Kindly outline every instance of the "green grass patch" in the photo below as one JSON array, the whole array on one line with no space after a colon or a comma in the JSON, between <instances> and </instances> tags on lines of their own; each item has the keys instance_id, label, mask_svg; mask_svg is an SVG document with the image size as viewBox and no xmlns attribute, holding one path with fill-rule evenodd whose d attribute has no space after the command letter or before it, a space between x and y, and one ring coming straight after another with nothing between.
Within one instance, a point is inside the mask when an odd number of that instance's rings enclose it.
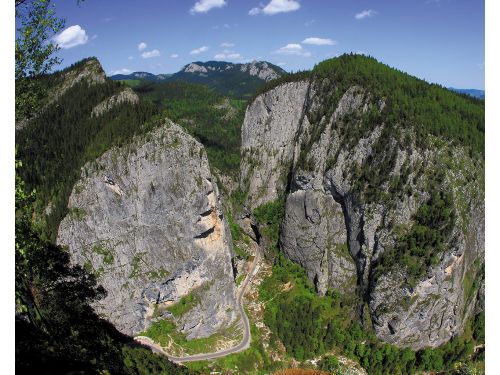
<instances>
[{"instance_id":1,"label":"green grass patch","mask_svg":"<svg viewBox=\"0 0 500 375\"><path fill-rule=\"evenodd\" d=\"M188 340L185 334L178 332L176 328L175 323L167 319L166 319L153 323L149 329L143 333L140 334L148 337L166 348L171 341L175 343L174 347L179 346L183 348L186 354L210 353L217 349L217 343L222 340L223 341L234 339L241 339L242 333L238 326L237 322L211 336L204 338L194 339ZM174 355L178 353L170 353Z\"/></svg>"},{"instance_id":2,"label":"green grass patch","mask_svg":"<svg viewBox=\"0 0 500 375\"><path fill-rule=\"evenodd\" d=\"M147 275L149 279L155 280L159 280L164 279L169 275L169 272L165 269L162 267L160 267L160 269L152 271L149 271L145 274Z\"/></svg>"},{"instance_id":3,"label":"green grass patch","mask_svg":"<svg viewBox=\"0 0 500 375\"><path fill-rule=\"evenodd\" d=\"M85 209L78 207L73 207L69 209L68 213L70 217L76 220L82 220L85 218L86 214L86 213Z\"/></svg>"},{"instance_id":4,"label":"green grass patch","mask_svg":"<svg viewBox=\"0 0 500 375\"><path fill-rule=\"evenodd\" d=\"M184 296L176 303L168 307L167 310L172 313L175 317L179 317L185 314L195 306L200 303L200 298L193 293L191 293L185 296Z\"/></svg>"},{"instance_id":5,"label":"green grass patch","mask_svg":"<svg viewBox=\"0 0 500 375\"><path fill-rule=\"evenodd\" d=\"M246 275L245 275L242 274L237 276L235 282L237 287L238 286L239 286L245 278Z\"/></svg>"},{"instance_id":6,"label":"green grass patch","mask_svg":"<svg viewBox=\"0 0 500 375\"><path fill-rule=\"evenodd\" d=\"M133 80L118 80L118 82L120 82L128 86L133 88L134 87L138 86L141 82L141 80L135 79Z\"/></svg>"},{"instance_id":7,"label":"green grass patch","mask_svg":"<svg viewBox=\"0 0 500 375\"><path fill-rule=\"evenodd\" d=\"M113 250L107 247L103 244L102 243L93 246L92 249L93 252L102 256L102 258L103 264L108 265L112 264L114 261L114 257Z\"/></svg>"},{"instance_id":8,"label":"green grass patch","mask_svg":"<svg viewBox=\"0 0 500 375\"><path fill-rule=\"evenodd\" d=\"M131 262L132 270L129 276L132 278L135 278L141 275L141 262L143 262L142 257L145 253L146 252L137 252L139 253L135 254Z\"/></svg>"}]
</instances>

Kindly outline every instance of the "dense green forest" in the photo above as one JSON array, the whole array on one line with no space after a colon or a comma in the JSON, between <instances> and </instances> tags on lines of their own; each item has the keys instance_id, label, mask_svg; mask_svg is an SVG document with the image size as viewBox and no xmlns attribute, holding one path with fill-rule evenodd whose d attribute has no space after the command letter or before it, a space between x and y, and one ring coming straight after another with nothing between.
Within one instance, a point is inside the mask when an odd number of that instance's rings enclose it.
<instances>
[{"instance_id":1,"label":"dense green forest","mask_svg":"<svg viewBox=\"0 0 500 375\"><path fill-rule=\"evenodd\" d=\"M326 60L316 65L312 72L312 77L322 81L322 90L331 95L324 95L325 100L329 103L336 103L347 89L353 85L358 85L366 89L373 95L375 100L381 99L385 101L386 105L382 111L381 116L386 123L390 125L400 124L406 126L412 126L417 133L417 140L424 142L428 134L440 136L463 145L468 148L471 154L480 158L484 156L484 142L485 128L484 101L476 99L466 95L456 93L435 84L430 84L425 81L380 63L376 59L362 55L346 54L334 59ZM323 110L327 112L332 110L330 106L324 106ZM375 118L366 125L377 123Z\"/></svg>"},{"instance_id":2,"label":"dense green forest","mask_svg":"<svg viewBox=\"0 0 500 375\"><path fill-rule=\"evenodd\" d=\"M204 145L209 159L210 165L226 173L236 176L238 172L240 160L241 128L243 121L246 103L244 100L231 99L224 97L207 86L183 82L175 82L159 83L147 82L135 87L134 90L143 97L148 99L166 116L183 127Z\"/></svg>"}]
</instances>

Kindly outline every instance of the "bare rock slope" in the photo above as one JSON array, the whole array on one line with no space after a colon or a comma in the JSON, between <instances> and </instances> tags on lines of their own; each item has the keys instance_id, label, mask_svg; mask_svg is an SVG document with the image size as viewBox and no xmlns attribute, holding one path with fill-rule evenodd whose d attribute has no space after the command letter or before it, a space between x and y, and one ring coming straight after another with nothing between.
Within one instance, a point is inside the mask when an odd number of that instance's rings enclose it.
<instances>
[{"instance_id":1,"label":"bare rock slope","mask_svg":"<svg viewBox=\"0 0 500 375\"><path fill-rule=\"evenodd\" d=\"M179 301L183 296L192 295L193 306L188 313L173 317L166 311L163 318L175 319L175 323L189 338L209 336L222 327L227 327L238 318L235 297L235 288L231 264L232 252L230 232L220 209L217 186L212 179L204 147L177 126L167 120L166 124L154 131L135 138L127 145L109 150L96 160L83 166L81 177L75 186L69 200L69 213L60 224L57 243L68 248L73 260L93 272L109 294L94 307L122 332L132 335L142 332L158 317L158 307L164 307Z\"/></svg>"}]
</instances>

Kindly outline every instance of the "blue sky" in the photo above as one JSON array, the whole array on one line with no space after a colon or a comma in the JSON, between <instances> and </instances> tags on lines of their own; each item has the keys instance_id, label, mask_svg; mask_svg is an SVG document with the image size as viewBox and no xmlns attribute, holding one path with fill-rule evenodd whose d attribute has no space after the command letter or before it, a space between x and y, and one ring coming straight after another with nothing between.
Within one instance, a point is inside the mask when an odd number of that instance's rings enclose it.
<instances>
[{"instance_id":1,"label":"blue sky","mask_svg":"<svg viewBox=\"0 0 500 375\"><path fill-rule=\"evenodd\" d=\"M154 73L173 73L189 62L215 60L238 62L265 60L279 65L288 71L310 69L320 61L347 52L355 52L368 54L389 65L431 82L453 87L484 89L484 2L477 0L259 0L86 0L78 7L76 0L55 0L57 14L66 18L65 32L56 39L64 48L58 53L63 59L63 67L89 56L96 56L101 62L107 74L119 72L146 71Z\"/></svg>"}]
</instances>

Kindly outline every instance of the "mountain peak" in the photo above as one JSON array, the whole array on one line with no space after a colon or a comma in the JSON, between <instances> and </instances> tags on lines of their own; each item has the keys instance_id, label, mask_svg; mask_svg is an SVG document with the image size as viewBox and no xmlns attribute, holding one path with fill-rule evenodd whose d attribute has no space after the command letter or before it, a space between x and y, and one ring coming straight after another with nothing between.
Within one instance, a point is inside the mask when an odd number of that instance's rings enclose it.
<instances>
[{"instance_id":1,"label":"mountain peak","mask_svg":"<svg viewBox=\"0 0 500 375\"><path fill-rule=\"evenodd\" d=\"M203 77L212 72L217 72L219 73L235 69L234 70L249 74L249 75L260 79L267 82L277 78L286 73L283 69L275 65L265 61L258 61L254 60L249 63L234 63L223 61L210 61L204 62L198 61L185 65L180 72L197 74Z\"/></svg>"}]
</instances>

